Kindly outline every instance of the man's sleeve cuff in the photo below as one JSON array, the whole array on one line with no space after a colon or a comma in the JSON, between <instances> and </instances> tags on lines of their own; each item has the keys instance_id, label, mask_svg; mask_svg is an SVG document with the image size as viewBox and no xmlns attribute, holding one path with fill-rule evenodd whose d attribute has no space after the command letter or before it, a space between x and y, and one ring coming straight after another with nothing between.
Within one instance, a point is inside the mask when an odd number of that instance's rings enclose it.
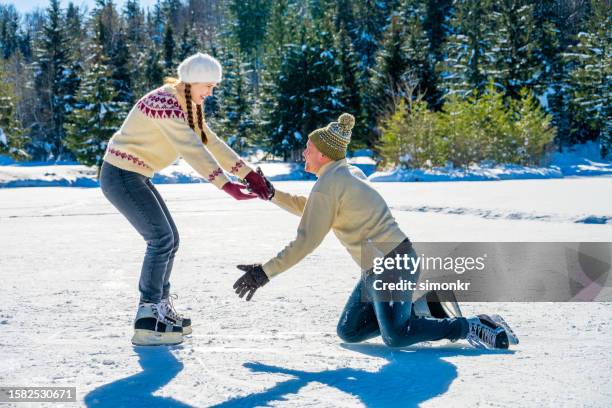
<instances>
[{"instance_id":1,"label":"man's sleeve cuff","mask_svg":"<svg viewBox=\"0 0 612 408\"><path fill-rule=\"evenodd\" d=\"M280 273L280 271L276 271L274 267L272 265L272 261L269 261L263 265L262 268L267 277L271 280L272 278Z\"/></svg>"}]
</instances>

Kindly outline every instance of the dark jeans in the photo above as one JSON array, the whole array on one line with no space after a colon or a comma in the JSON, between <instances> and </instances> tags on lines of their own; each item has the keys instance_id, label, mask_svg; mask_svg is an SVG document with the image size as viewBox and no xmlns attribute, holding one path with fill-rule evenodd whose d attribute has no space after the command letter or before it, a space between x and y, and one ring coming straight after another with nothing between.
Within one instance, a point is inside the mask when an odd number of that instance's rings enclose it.
<instances>
[{"instance_id":1,"label":"dark jeans","mask_svg":"<svg viewBox=\"0 0 612 408\"><path fill-rule=\"evenodd\" d=\"M350 296L338 322L337 333L342 340L348 343L360 342L381 335L385 345L392 347L405 347L419 342L445 339L454 340L466 337L468 326L467 320L462 317L441 319L421 317L416 317L412 311L411 293L403 293L402 301L383 301L384 295L380 292L375 290L372 283L374 276L367 273L358 283ZM386 256L393 257L397 254L407 254L411 257L417 256L410 242L406 240ZM412 276L406 275L405 279L417 280L420 270ZM369 300L361 298L364 293L369 296Z\"/></svg>"},{"instance_id":2,"label":"dark jeans","mask_svg":"<svg viewBox=\"0 0 612 408\"><path fill-rule=\"evenodd\" d=\"M175 255L179 247L179 235L175 224L163 199L149 178L134 172L123 170L104 161L101 169L100 178L101 189L106 198L117 208L140 234L147 244L139 282L140 301L157 303L163 298L168 298L170 287L169 281ZM117 239L117 245L121 245L121 241Z\"/></svg>"}]
</instances>

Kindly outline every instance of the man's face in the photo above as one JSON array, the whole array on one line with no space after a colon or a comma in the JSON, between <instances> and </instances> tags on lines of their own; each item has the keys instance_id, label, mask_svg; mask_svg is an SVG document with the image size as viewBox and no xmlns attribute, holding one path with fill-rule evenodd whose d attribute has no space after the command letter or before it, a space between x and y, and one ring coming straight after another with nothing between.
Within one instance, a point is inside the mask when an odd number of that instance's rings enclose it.
<instances>
[{"instance_id":1,"label":"man's face","mask_svg":"<svg viewBox=\"0 0 612 408\"><path fill-rule=\"evenodd\" d=\"M303 156L305 160L305 171L310 172L308 173L316 174L322 164L323 156L321 152L317 148L309 139L306 146L306 148L303 153Z\"/></svg>"}]
</instances>

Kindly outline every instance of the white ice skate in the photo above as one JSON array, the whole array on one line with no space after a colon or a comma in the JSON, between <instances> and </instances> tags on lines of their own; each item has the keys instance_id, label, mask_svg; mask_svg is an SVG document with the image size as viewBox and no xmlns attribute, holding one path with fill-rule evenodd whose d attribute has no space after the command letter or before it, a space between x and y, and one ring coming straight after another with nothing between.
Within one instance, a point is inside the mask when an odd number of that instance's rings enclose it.
<instances>
[{"instance_id":1,"label":"white ice skate","mask_svg":"<svg viewBox=\"0 0 612 408\"><path fill-rule=\"evenodd\" d=\"M192 334L191 320L181 314L178 314L175 309L173 303L173 299L177 299L179 297L174 294L169 296L169 298L163 299L160 303L162 309L162 313L168 318L175 321L178 326L182 327L183 331L183 335L188 335Z\"/></svg>"},{"instance_id":2,"label":"white ice skate","mask_svg":"<svg viewBox=\"0 0 612 408\"><path fill-rule=\"evenodd\" d=\"M495 322L487 315L480 315L467 318L469 325L468 334L466 338L471 345L476 348L497 349L508 349L509 345L508 335L505 328Z\"/></svg>"},{"instance_id":3,"label":"white ice skate","mask_svg":"<svg viewBox=\"0 0 612 408\"><path fill-rule=\"evenodd\" d=\"M139 305L136 318L134 324L134 334L131 341L135 345L147 346L160 345L171 345L180 344L183 340L183 332L182 327L178 326L174 320L170 320L162 313L160 304L150 303L143 303Z\"/></svg>"}]
</instances>

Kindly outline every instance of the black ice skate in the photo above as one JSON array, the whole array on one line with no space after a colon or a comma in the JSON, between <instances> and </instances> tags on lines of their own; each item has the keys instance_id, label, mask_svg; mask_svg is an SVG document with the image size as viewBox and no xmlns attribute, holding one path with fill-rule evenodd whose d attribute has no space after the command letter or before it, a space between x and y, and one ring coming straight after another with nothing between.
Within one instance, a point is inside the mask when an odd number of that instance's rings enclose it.
<instances>
[{"instance_id":1,"label":"black ice skate","mask_svg":"<svg viewBox=\"0 0 612 408\"><path fill-rule=\"evenodd\" d=\"M161 305L163 314L168 318L175 321L178 326L182 327L183 331L183 335L188 335L192 334L191 319L177 313L173 305L173 299L177 299L179 297L176 295L170 295L170 297L162 300L160 304Z\"/></svg>"},{"instance_id":2,"label":"black ice skate","mask_svg":"<svg viewBox=\"0 0 612 408\"><path fill-rule=\"evenodd\" d=\"M494 314L490 316L493 321L504 328L508 336L509 342L511 345L515 345L519 344L519 342L518 338L512 329L508 324L500 315Z\"/></svg>"},{"instance_id":3,"label":"black ice skate","mask_svg":"<svg viewBox=\"0 0 612 408\"><path fill-rule=\"evenodd\" d=\"M180 344L183 340L183 332L182 327L178 326L175 321L168 318L163 314L161 305L153 303L143 303L139 305L137 315L134 324L134 334L132 340L133 345L149 346L156 345L171 345Z\"/></svg>"},{"instance_id":4,"label":"black ice skate","mask_svg":"<svg viewBox=\"0 0 612 408\"><path fill-rule=\"evenodd\" d=\"M467 318L469 325L468 334L466 338L471 345L476 348L497 349L508 349L509 345L509 341L508 334L505 329L494 321L487 315L483 315L485 314Z\"/></svg>"}]
</instances>

